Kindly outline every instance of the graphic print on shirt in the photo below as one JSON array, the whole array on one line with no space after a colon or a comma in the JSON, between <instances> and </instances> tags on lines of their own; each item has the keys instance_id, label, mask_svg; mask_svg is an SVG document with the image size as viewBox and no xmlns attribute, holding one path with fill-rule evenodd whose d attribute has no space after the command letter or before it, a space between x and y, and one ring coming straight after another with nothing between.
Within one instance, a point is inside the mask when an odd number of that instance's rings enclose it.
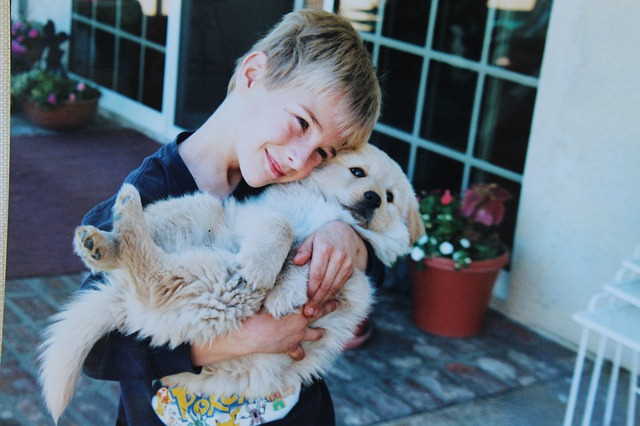
<instances>
[{"instance_id":1,"label":"graphic print on shirt","mask_svg":"<svg viewBox=\"0 0 640 426\"><path fill-rule=\"evenodd\" d=\"M151 401L154 411L164 424L170 426L256 426L283 418L288 414L298 401L300 393L300 384L296 387L288 389L283 393L277 392L272 394L267 397L254 400L248 400L241 396L221 397L216 395L194 394L187 392L184 387L176 386L159 388Z\"/></svg>"}]
</instances>

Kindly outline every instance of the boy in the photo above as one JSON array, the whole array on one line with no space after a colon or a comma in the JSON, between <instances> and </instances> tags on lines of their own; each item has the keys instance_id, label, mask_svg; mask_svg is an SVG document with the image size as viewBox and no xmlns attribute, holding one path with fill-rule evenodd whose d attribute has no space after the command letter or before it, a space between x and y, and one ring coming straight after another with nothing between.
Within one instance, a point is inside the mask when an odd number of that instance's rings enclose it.
<instances>
[{"instance_id":1,"label":"boy","mask_svg":"<svg viewBox=\"0 0 640 426\"><path fill-rule=\"evenodd\" d=\"M325 159L335 156L338 151L365 143L379 114L380 88L368 55L358 35L346 20L322 11L304 10L288 14L238 62L229 84L227 98L195 133L182 133L174 143L162 147L128 175L125 181L138 187L144 205L168 197L203 190L222 198L232 195L242 198L269 184L287 182L304 178ZM294 359L302 359L304 355L300 342L321 339L323 330L308 327L309 323L335 309L334 295L344 284L355 267L371 270L381 264L373 261L370 250L350 227L339 221L326 225L306 240L299 249L293 261L298 264L311 263L308 301L303 314L296 314L277 320L266 314L258 314L248 319L238 331L200 345L183 345L174 349L149 346L148 341L112 332L95 345L85 364L85 372L94 378L120 381L121 392L117 425L160 425L159 401L166 401L171 390L160 386L158 378L187 371L197 373L205 365L258 352L286 352ZM254 412L262 416L249 424L300 425L330 425L334 423L332 403L324 381L318 382L296 391L267 416L255 407L263 407L271 401L258 401L234 411L237 424L250 420L237 417L240 412ZM96 206L84 217L83 223L110 230L113 197ZM102 277L92 274L83 284L83 288L94 286ZM217 424L222 417L204 417L204 424ZM172 421L179 422L189 417L178 411ZM194 402L195 395L184 399Z\"/></svg>"}]
</instances>

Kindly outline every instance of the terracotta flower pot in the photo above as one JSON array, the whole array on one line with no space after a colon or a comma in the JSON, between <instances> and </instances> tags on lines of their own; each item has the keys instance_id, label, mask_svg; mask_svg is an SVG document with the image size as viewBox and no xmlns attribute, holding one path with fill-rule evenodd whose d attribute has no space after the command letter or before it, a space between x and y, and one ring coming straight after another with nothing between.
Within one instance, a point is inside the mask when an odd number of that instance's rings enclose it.
<instances>
[{"instance_id":1,"label":"terracotta flower pot","mask_svg":"<svg viewBox=\"0 0 640 426\"><path fill-rule=\"evenodd\" d=\"M469 337L479 334L482 328L485 313L488 307L494 283L500 269L507 264L509 257L507 252L498 258L480 261L474 261L465 269L455 270L453 260L446 258L425 259L423 268L418 267L415 263L411 263L410 276L412 281L413 317L415 322L422 330L438 335L450 337Z\"/></svg>"},{"instance_id":2,"label":"terracotta flower pot","mask_svg":"<svg viewBox=\"0 0 640 426\"><path fill-rule=\"evenodd\" d=\"M98 98L89 100L82 100L71 102L65 102L52 109L43 109L37 104L26 100L22 102L22 109L28 119L39 126L55 130L67 130L76 129L85 126L95 117L98 103Z\"/></svg>"}]
</instances>

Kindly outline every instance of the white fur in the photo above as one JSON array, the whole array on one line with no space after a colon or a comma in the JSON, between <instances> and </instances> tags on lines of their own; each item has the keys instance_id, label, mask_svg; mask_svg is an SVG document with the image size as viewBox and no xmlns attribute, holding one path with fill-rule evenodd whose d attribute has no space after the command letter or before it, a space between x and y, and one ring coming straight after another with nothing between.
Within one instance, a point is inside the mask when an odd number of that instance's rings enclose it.
<instances>
[{"instance_id":1,"label":"white fur","mask_svg":"<svg viewBox=\"0 0 640 426\"><path fill-rule=\"evenodd\" d=\"M42 353L41 380L47 406L56 422L71 398L81 367L88 352L100 337L113 330L150 338L153 345L205 342L236 329L242 321L263 307L274 316L282 316L297 311L307 300L308 266L294 266L290 260L292 250L317 229L330 221L341 220L353 225L372 245L378 256L387 264L409 251L409 235L407 213L417 214L417 204L398 207L385 203L374 213L375 229L357 222L344 207L344 203L313 176L297 183L271 186L258 197L242 202L231 199L223 203L210 195L199 193L154 203L142 211L138 191L132 186L124 184L114 206L114 230L108 234L90 226L78 227L74 242L76 252L91 270L107 270L108 283L95 291L82 291L57 315L48 330ZM308 383L327 369L369 311L372 303L372 289L365 274L356 270L338 295L339 309L316 321L312 326L326 328L326 333L320 341L303 343L306 358L295 363L285 354L256 354L203 367L201 374L184 373L162 378L166 385L180 384L193 393L239 394L251 398L264 396L301 382ZM322 169L322 173L336 175L344 165L335 163ZM382 154L371 148L361 155L364 162ZM402 172L394 179L407 181Z\"/></svg>"}]
</instances>

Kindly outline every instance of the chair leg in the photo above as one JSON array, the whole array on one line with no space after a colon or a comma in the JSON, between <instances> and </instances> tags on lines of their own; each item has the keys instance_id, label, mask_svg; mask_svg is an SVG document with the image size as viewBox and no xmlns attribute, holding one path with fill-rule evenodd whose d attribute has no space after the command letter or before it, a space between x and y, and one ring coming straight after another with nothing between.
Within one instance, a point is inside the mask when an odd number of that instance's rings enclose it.
<instances>
[{"instance_id":1,"label":"chair leg","mask_svg":"<svg viewBox=\"0 0 640 426\"><path fill-rule=\"evenodd\" d=\"M632 369L629 380L630 381L629 388L629 396L627 418L627 426L634 426L635 422L635 412L637 396L638 388L637 384L638 374L638 353L634 351L633 355L632 364Z\"/></svg>"},{"instance_id":2,"label":"chair leg","mask_svg":"<svg viewBox=\"0 0 640 426\"><path fill-rule=\"evenodd\" d=\"M616 350L612 367L612 375L610 380L603 423L604 426L609 426L612 419L613 407L615 399L615 391L616 391L619 374L622 345L623 344L617 342Z\"/></svg>"},{"instance_id":3,"label":"chair leg","mask_svg":"<svg viewBox=\"0 0 640 426\"><path fill-rule=\"evenodd\" d=\"M574 369L570 393L564 420L563 426L571 426L573 422L573 419L577 397L577 393L579 388L583 369L589 335L589 330L584 327Z\"/></svg>"},{"instance_id":4,"label":"chair leg","mask_svg":"<svg viewBox=\"0 0 640 426\"><path fill-rule=\"evenodd\" d=\"M595 397L601 373L605 350L607 341L607 337L603 335L600 340L596 359L591 379L587 401L583 418L582 426L586 426L590 425L595 401Z\"/></svg>"}]
</instances>

